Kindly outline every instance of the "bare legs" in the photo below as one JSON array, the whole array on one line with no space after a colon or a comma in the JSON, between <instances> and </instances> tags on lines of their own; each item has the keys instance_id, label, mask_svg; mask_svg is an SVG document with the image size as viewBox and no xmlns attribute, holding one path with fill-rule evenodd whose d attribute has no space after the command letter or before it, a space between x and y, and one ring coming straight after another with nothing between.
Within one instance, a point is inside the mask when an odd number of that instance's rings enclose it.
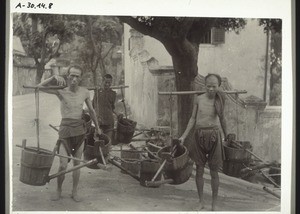
<instances>
[{"instance_id":1,"label":"bare legs","mask_svg":"<svg viewBox=\"0 0 300 214\"><path fill-rule=\"evenodd\" d=\"M79 202L82 200L78 197L78 194L77 190L79 182L80 174L80 169L73 171L73 187L72 194L71 198L72 197L74 201ZM84 146L84 143L82 143L81 146L80 146L75 154L75 157L80 159L82 155ZM73 160L74 167L75 166L80 164L80 162L78 161Z\"/></svg>"},{"instance_id":2,"label":"bare legs","mask_svg":"<svg viewBox=\"0 0 300 214\"><path fill-rule=\"evenodd\" d=\"M74 201L78 202L82 200L78 197L78 193L77 190L79 182L80 174L80 169L73 171L73 188L71 197L72 197ZM63 182L65 178L65 175L62 175L57 177L57 189L55 194L51 200L56 201L60 199L61 198L62 186ZM66 158L60 158L60 165L58 170L59 172L67 169L68 161L68 159ZM76 159L77 158L81 158L83 152L84 144L82 143L75 154ZM67 156L68 155L64 146L62 144L60 147L60 154L63 155ZM73 162L74 166L81 164L79 163L81 162L77 161L74 160Z\"/></svg>"},{"instance_id":3,"label":"bare legs","mask_svg":"<svg viewBox=\"0 0 300 214\"><path fill-rule=\"evenodd\" d=\"M204 167L197 165L196 166L196 182L197 190L199 198L199 207L196 209L200 210L204 208L203 197L203 190L204 182L203 177L204 171Z\"/></svg>"},{"instance_id":4,"label":"bare legs","mask_svg":"<svg viewBox=\"0 0 300 214\"><path fill-rule=\"evenodd\" d=\"M219 182L219 178L218 171L216 170L210 170L211 180L212 196L212 210L213 212L216 208L217 199L218 195Z\"/></svg>"},{"instance_id":5,"label":"bare legs","mask_svg":"<svg viewBox=\"0 0 300 214\"><path fill-rule=\"evenodd\" d=\"M204 181L203 177L204 171L204 167L197 165L196 166L196 183L199 199L199 205L197 209L200 210L204 208L203 197L203 191ZM214 210L216 209L216 205L218 193L219 181L218 171L216 170L210 170L211 179L212 197L212 210Z\"/></svg>"},{"instance_id":6,"label":"bare legs","mask_svg":"<svg viewBox=\"0 0 300 214\"><path fill-rule=\"evenodd\" d=\"M56 201L60 199L61 198L62 186L63 182L65 178L65 175L62 175L57 177L57 188L55 193L51 199L51 200ZM59 172L63 171L67 169L68 159L66 158L60 158L59 161L59 167L58 172ZM62 143L59 147L59 153L62 155L67 155L67 153L65 148Z\"/></svg>"}]
</instances>

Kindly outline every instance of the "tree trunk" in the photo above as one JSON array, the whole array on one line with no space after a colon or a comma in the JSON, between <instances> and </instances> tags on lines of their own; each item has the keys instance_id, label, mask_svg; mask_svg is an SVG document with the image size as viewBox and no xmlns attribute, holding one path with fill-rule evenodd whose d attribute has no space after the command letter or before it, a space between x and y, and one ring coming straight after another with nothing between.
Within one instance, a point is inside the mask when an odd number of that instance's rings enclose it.
<instances>
[{"instance_id":1,"label":"tree trunk","mask_svg":"<svg viewBox=\"0 0 300 214\"><path fill-rule=\"evenodd\" d=\"M37 65L36 76L36 85L40 83L45 70L44 66L46 65L44 64L37 64L36 67Z\"/></svg>"},{"instance_id":2,"label":"tree trunk","mask_svg":"<svg viewBox=\"0 0 300 214\"><path fill-rule=\"evenodd\" d=\"M175 73L176 83L176 87L177 91L190 91L194 90L194 79L198 73L197 61L198 61L199 45L194 45L190 46L189 53L173 54L172 59ZM178 134L181 135L185 130L189 120L191 116L193 105L193 95L180 95L177 100L178 112Z\"/></svg>"},{"instance_id":3,"label":"tree trunk","mask_svg":"<svg viewBox=\"0 0 300 214\"><path fill-rule=\"evenodd\" d=\"M181 135L185 130L189 120L191 116L193 105L193 96L191 95L180 95L182 96L178 96L177 102L178 110L178 134ZM189 91L193 90L193 82L191 79L187 78L177 77L176 80L176 85L177 91Z\"/></svg>"},{"instance_id":4,"label":"tree trunk","mask_svg":"<svg viewBox=\"0 0 300 214\"><path fill-rule=\"evenodd\" d=\"M37 15L36 14L32 14L31 16L32 20L32 33L33 33L37 32L38 20Z\"/></svg>"},{"instance_id":5,"label":"tree trunk","mask_svg":"<svg viewBox=\"0 0 300 214\"><path fill-rule=\"evenodd\" d=\"M93 76L93 82L95 87L99 86L97 79L98 81L98 74L97 69L93 71L92 70Z\"/></svg>"},{"instance_id":6,"label":"tree trunk","mask_svg":"<svg viewBox=\"0 0 300 214\"><path fill-rule=\"evenodd\" d=\"M280 106L281 104L281 80L282 68L280 63L281 59L282 45L281 43L282 39L281 33L274 33L273 31L271 39L271 46L272 52L271 56L270 77L270 93L269 104L273 106Z\"/></svg>"}]
</instances>

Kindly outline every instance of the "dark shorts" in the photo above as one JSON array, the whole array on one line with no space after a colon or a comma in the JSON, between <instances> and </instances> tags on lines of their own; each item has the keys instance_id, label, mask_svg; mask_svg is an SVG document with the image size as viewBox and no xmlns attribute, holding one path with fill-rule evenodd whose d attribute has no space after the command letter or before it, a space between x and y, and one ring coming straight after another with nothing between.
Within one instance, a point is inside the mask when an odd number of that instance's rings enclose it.
<instances>
[{"instance_id":1,"label":"dark shorts","mask_svg":"<svg viewBox=\"0 0 300 214\"><path fill-rule=\"evenodd\" d=\"M221 134L218 128L214 128L201 128L195 129L195 133L194 135L195 139L190 149L190 154L191 158L197 165L205 167L206 162L208 162L209 166L210 169L214 170L218 170L218 168L222 166L223 162L223 151L221 141Z\"/></svg>"},{"instance_id":2,"label":"dark shorts","mask_svg":"<svg viewBox=\"0 0 300 214\"><path fill-rule=\"evenodd\" d=\"M58 139L57 144L58 142L58 152L59 154L59 150L62 143L65 148L68 156L75 156L75 154L80 147L84 141L85 137L84 133L83 135L75 136L66 138L62 138ZM70 159L68 159L68 162L70 162Z\"/></svg>"}]
</instances>

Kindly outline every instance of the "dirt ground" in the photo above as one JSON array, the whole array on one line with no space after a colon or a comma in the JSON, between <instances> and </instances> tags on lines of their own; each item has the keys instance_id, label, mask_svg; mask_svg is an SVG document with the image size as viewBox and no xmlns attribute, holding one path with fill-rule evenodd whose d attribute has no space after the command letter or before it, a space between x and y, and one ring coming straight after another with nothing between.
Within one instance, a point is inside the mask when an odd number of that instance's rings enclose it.
<instances>
[{"instance_id":1,"label":"dirt ground","mask_svg":"<svg viewBox=\"0 0 300 214\"><path fill-rule=\"evenodd\" d=\"M12 152L11 156L12 204L12 211L193 211L197 204L198 200L194 177L194 172L190 179L185 183L180 185L162 185L158 188L147 188L140 185L139 182L128 175L121 173L120 169L113 166L111 171L97 170L82 167L79 188L80 195L84 201L78 203L74 202L70 197L72 185L72 173L67 173L63 188L62 199L59 201L51 201L50 198L54 192L56 187L56 179L52 180L44 186L33 186L27 185L19 181L20 169L21 149L15 146L21 144L23 139L27 139L27 145L36 147L36 128L34 124L35 113L34 94L13 97L13 141L11 145ZM223 211L280 211L280 200L262 190L262 185L249 183L245 181L220 174L220 181L218 210ZM57 138L57 132L50 128L48 124L58 125L60 121L59 102L55 96L42 93L40 95L40 140L41 148L52 150ZM209 210L211 201L210 176L206 169L205 176L204 197L206 210ZM55 157L50 173L51 174L55 173L58 168L58 158Z\"/></svg>"}]
</instances>

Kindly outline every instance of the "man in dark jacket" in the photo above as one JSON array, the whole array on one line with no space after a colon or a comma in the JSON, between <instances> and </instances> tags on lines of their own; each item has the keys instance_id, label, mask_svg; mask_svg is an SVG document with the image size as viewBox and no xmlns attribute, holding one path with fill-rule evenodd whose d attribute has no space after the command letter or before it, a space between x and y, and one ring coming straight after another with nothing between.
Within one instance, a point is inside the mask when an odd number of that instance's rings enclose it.
<instances>
[{"instance_id":1,"label":"man in dark jacket","mask_svg":"<svg viewBox=\"0 0 300 214\"><path fill-rule=\"evenodd\" d=\"M93 105L96 111L100 128L103 130L104 134L108 135L112 140L112 136L114 125L114 118L113 114L120 118L123 115L118 115L115 111L116 92L114 91L110 88L112 84L112 77L110 74L106 74L103 79L102 88L97 91L95 91L95 94L93 100Z\"/></svg>"}]
</instances>

